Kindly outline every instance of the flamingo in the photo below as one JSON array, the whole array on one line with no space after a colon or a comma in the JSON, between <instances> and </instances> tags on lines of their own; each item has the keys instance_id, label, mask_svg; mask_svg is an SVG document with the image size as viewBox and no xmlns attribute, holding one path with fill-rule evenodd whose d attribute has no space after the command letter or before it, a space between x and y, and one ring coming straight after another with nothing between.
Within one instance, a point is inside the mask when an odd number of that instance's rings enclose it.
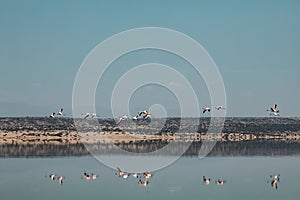
<instances>
[{"instance_id":1,"label":"flamingo","mask_svg":"<svg viewBox=\"0 0 300 200\"><path fill-rule=\"evenodd\" d=\"M279 116L280 116L278 112L274 112L270 113L270 115Z\"/></svg>"},{"instance_id":2,"label":"flamingo","mask_svg":"<svg viewBox=\"0 0 300 200\"><path fill-rule=\"evenodd\" d=\"M274 106L269 109L266 110L270 112L270 115L279 116L279 110L277 108L277 104L274 105Z\"/></svg>"},{"instance_id":3,"label":"flamingo","mask_svg":"<svg viewBox=\"0 0 300 200\"><path fill-rule=\"evenodd\" d=\"M207 184L207 185L211 183L211 179L209 178L205 178L207 177L203 176L203 183Z\"/></svg>"},{"instance_id":4,"label":"flamingo","mask_svg":"<svg viewBox=\"0 0 300 200\"><path fill-rule=\"evenodd\" d=\"M124 175L126 173L124 172L118 167L117 169L117 173L115 174L118 174L120 177Z\"/></svg>"},{"instance_id":5,"label":"flamingo","mask_svg":"<svg viewBox=\"0 0 300 200\"><path fill-rule=\"evenodd\" d=\"M139 177L138 173L134 173L131 175L135 178L139 178Z\"/></svg>"},{"instance_id":6,"label":"flamingo","mask_svg":"<svg viewBox=\"0 0 300 200\"><path fill-rule=\"evenodd\" d=\"M89 174L86 172L84 172L83 177L85 180L89 180L91 178Z\"/></svg>"},{"instance_id":7,"label":"flamingo","mask_svg":"<svg viewBox=\"0 0 300 200\"><path fill-rule=\"evenodd\" d=\"M144 172L143 175L144 178L147 179L148 179L150 178L154 175L148 172Z\"/></svg>"},{"instance_id":8,"label":"flamingo","mask_svg":"<svg viewBox=\"0 0 300 200\"><path fill-rule=\"evenodd\" d=\"M90 115L90 113L85 113L80 115L84 115L84 119L87 119Z\"/></svg>"},{"instance_id":9,"label":"flamingo","mask_svg":"<svg viewBox=\"0 0 300 200\"><path fill-rule=\"evenodd\" d=\"M150 183L147 181L142 181L141 178L138 182L139 185L147 187L146 186Z\"/></svg>"},{"instance_id":10,"label":"flamingo","mask_svg":"<svg viewBox=\"0 0 300 200\"><path fill-rule=\"evenodd\" d=\"M217 185L221 185L225 184L226 181L224 180L219 179L215 182Z\"/></svg>"},{"instance_id":11,"label":"flamingo","mask_svg":"<svg viewBox=\"0 0 300 200\"><path fill-rule=\"evenodd\" d=\"M208 107L203 107L202 109L204 114L206 111L210 112L212 110Z\"/></svg>"},{"instance_id":12,"label":"flamingo","mask_svg":"<svg viewBox=\"0 0 300 200\"><path fill-rule=\"evenodd\" d=\"M138 112L138 114L134 117L132 118L135 120L136 120L141 116L144 118L142 119L147 119L151 117L151 115L147 112L149 111L146 110Z\"/></svg>"},{"instance_id":13,"label":"flamingo","mask_svg":"<svg viewBox=\"0 0 300 200\"><path fill-rule=\"evenodd\" d=\"M216 110L220 110L221 109L225 110L226 108L222 106L216 106L216 108L215 106Z\"/></svg>"},{"instance_id":14,"label":"flamingo","mask_svg":"<svg viewBox=\"0 0 300 200\"><path fill-rule=\"evenodd\" d=\"M127 179L130 175L131 174L125 173L121 176L121 177L125 179Z\"/></svg>"},{"instance_id":15,"label":"flamingo","mask_svg":"<svg viewBox=\"0 0 300 200\"><path fill-rule=\"evenodd\" d=\"M63 112L63 108L60 108L57 114L58 115L64 115Z\"/></svg>"},{"instance_id":16,"label":"flamingo","mask_svg":"<svg viewBox=\"0 0 300 200\"><path fill-rule=\"evenodd\" d=\"M94 118L99 116L95 113L91 113L93 114L90 114L91 118Z\"/></svg>"},{"instance_id":17,"label":"flamingo","mask_svg":"<svg viewBox=\"0 0 300 200\"><path fill-rule=\"evenodd\" d=\"M151 114L147 113L147 115L144 115L144 119L146 119L151 118Z\"/></svg>"},{"instance_id":18,"label":"flamingo","mask_svg":"<svg viewBox=\"0 0 300 200\"><path fill-rule=\"evenodd\" d=\"M49 118L55 118L55 113L53 111L53 113L49 115Z\"/></svg>"},{"instance_id":19,"label":"flamingo","mask_svg":"<svg viewBox=\"0 0 300 200\"><path fill-rule=\"evenodd\" d=\"M53 173L51 174L48 175L48 176L51 180L55 180L55 174Z\"/></svg>"},{"instance_id":20,"label":"flamingo","mask_svg":"<svg viewBox=\"0 0 300 200\"><path fill-rule=\"evenodd\" d=\"M65 179L61 176L59 176L58 179L58 181L60 185L63 185L63 179Z\"/></svg>"},{"instance_id":21,"label":"flamingo","mask_svg":"<svg viewBox=\"0 0 300 200\"><path fill-rule=\"evenodd\" d=\"M123 172L120 168L117 168L117 174L120 175L118 176L123 178L126 179L131 175L128 173Z\"/></svg>"},{"instance_id":22,"label":"flamingo","mask_svg":"<svg viewBox=\"0 0 300 200\"><path fill-rule=\"evenodd\" d=\"M99 175L97 175L93 173L92 172L91 177L94 181Z\"/></svg>"},{"instance_id":23,"label":"flamingo","mask_svg":"<svg viewBox=\"0 0 300 200\"><path fill-rule=\"evenodd\" d=\"M274 175L270 175L270 177L274 180L280 181L280 174L276 174Z\"/></svg>"}]
</instances>

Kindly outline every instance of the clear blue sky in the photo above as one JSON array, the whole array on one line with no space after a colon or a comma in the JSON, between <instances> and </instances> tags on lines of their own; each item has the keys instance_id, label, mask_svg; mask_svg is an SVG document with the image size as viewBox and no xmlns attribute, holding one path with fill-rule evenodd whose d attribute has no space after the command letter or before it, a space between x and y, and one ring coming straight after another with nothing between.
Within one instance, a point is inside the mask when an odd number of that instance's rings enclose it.
<instances>
[{"instance_id":1,"label":"clear blue sky","mask_svg":"<svg viewBox=\"0 0 300 200\"><path fill-rule=\"evenodd\" d=\"M253 1L149 1L20 1L0 0L0 116L45 116L63 106L67 114L71 116L72 94L73 85L77 71L84 59L91 50L102 41L114 34L133 28L149 26L162 27L177 30L193 38L205 48L218 66L223 78L227 95L227 116L267 116L266 109L274 103L279 105L282 116L300 116L300 95L299 91L300 79L300 1ZM200 107L209 105L209 99L205 93L205 88L200 80L198 91ZM101 96L100 92L96 96L99 101L98 110L102 116L110 116L106 103L101 103ZM157 52L144 53L146 62L151 60ZM143 102L142 91L136 93L136 98ZM141 107L133 105L132 111L137 112ZM191 71L181 68L182 72L188 75ZM107 85L98 86L108 90L112 86ZM157 94L164 94L159 88ZM130 54L126 62L130 64ZM176 103L165 106L173 107ZM155 100L162 102L164 98ZM190 80L197 81L197 77ZM162 97L158 95L152 98Z\"/></svg>"}]
</instances>

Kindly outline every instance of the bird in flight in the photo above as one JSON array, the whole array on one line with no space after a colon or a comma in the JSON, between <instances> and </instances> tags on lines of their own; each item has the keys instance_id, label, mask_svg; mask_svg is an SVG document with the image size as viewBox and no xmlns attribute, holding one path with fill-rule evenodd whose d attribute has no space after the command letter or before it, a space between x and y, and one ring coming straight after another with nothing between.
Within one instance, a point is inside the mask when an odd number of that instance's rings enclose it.
<instances>
[{"instance_id":1,"label":"bird in flight","mask_svg":"<svg viewBox=\"0 0 300 200\"><path fill-rule=\"evenodd\" d=\"M149 119L151 117L151 113L150 115L149 112L146 110L138 112L138 114L134 117L132 118L135 120L142 116L143 119Z\"/></svg>"},{"instance_id":2,"label":"bird in flight","mask_svg":"<svg viewBox=\"0 0 300 200\"><path fill-rule=\"evenodd\" d=\"M99 116L95 113L91 113L90 115L92 119L93 118L97 117Z\"/></svg>"},{"instance_id":3,"label":"bird in flight","mask_svg":"<svg viewBox=\"0 0 300 200\"><path fill-rule=\"evenodd\" d=\"M84 119L87 119L90 115L90 113L85 113L80 115L84 115Z\"/></svg>"},{"instance_id":4,"label":"bird in flight","mask_svg":"<svg viewBox=\"0 0 300 200\"><path fill-rule=\"evenodd\" d=\"M90 117L91 118L95 118L99 116L95 113L82 113L81 115L85 116L84 117L84 119L86 119Z\"/></svg>"},{"instance_id":5,"label":"bird in flight","mask_svg":"<svg viewBox=\"0 0 300 200\"><path fill-rule=\"evenodd\" d=\"M203 107L202 109L204 114L206 111L209 112L212 110L208 107Z\"/></svg>"},{"instance_id":6,"label":"bird in flight","mask_svg":"<svg viewBox=\"0 0 300 200\"><path fill-rule=\"evenodd\" d=\"M216 108L215 106L216 110L221 110L221 109L225 110L226 108L222 106L216 106Z\"/></svg>"},{"instance_id":7,"label":"bird in flight","mask_svg":"<svg viewBox=\"0 0 300 200\"><path fill-rule=\"evenodd\" d=\"M49 118L55 118L55 114L57 114L53 112L53 113L49 115Z\"/></svg>"},{"instance_id":8,"label":"bird in flight","mask_svg":"<svg viewBox=\"0 0 300 200\"><path fill-rule=\"evenodd\" d=\"M53 173L49 174L48 176L51 180L55 180L55 176L57 176ZM47 177L47 176L46 175L46 177Z\"/></svg>"},{"instance_id":9,"label":"bird in flight","mask_svg":"<svg viewBox=\"0 0 300 200\"><path fill-rule=\"evenodd\" d=\"M57 114L58 115L64 115L63 112L63 108L60 108Z\"/></svg>"},{"instance_id":10,"label":"bird in flight","mask_svg":"<svg viewBox=\"0 0 300 200\"><path fill-rule=\"evenodd\" d=\"M277 109L277 104L274 105L274 106L269 109L266 110L271 113L270 114L270 115L279 116L279 109Z\"/></svg>"}]
</instances>

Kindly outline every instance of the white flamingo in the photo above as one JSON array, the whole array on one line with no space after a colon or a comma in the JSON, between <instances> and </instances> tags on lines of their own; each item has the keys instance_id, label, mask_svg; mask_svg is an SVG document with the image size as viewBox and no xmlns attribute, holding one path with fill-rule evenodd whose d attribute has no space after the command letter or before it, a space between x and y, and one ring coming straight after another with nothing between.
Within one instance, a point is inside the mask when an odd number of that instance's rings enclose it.
<instances>
[{"instance_id":1,"label":"white flamingo","mask_svg":"<svg viewBox=\"0 0 300 200\"><path fill-rule=\"evenodd\" d=\"M270 112L270 115L279 116L279 109L277 109L277 104L274 105L274 106L269 109L266 110Z\"/></svg>"},{"instance_id":2,"label":"white flamingo","mask_svg":"<svg viewBox=\"0 0 300 200\"><path fill-rule=\"evenodd\" d=\"M143 119L147 119L151 117L151 116L147 110L142 111L138 112L138 114L134 117L133 118L134 120L138 119L141 115L143 118Z\"/></svg>"},{"instance_id":3,"label":"white flamingo","mask_svg":"<svg viewBox=\"0 0 300 200\"><path fill-rule=\"evenodd\" d=\"M91 177L94 181L98 176L99 178L99 175L97 175L93 173L92 172Z\"/></svg>"},{"instance_id":4,"label":"white flamingo","mask_svg":"<svg viewBox=\"0 0 300 200\"><path fill-rule=\"evenodd\" d=\"M63 112L63 108L60 108L57 114L58 115L64 115Z\"/></svg>"},{"instance_id":5,"label":"white flamingo","mask_svg":"<svg viewBox=\"0 0 300 200\"><path fill-rule=\"evenodd\" d=\"M270 177L274 180L280 181L280 174L276 174L274 175L270 175Z\"/></svg>"},{"instance_id":6,"label":"white flamingo","mask_svg":"<svg viewBox=\"0 0 300 200\"><path fill-rule=\"evenodd\" d=\"M215 106L216 110L221 110L221 109L225 110L226 108L222 106L216 106L216 108Z\"/></svg>"},{"instance_id":7,"label":"white flamingo","mask_svg":"<svg viewBox=\"0 0 300 200\"><path fill-rule=\"evenodd\" d=\"M208 107L203 107L202 109L204 114L206 111L209 112L212 110Z\"/></svg>"},{"instance_id":8,"label":"white flamingo","mask_svg":"<svg viewBox=\"0 0 300 200\"><path fill-rule=\"evenodd\" d=\"M91 113L90 115L92 119L93 118L97 117L99 116L95 113Z\"/></svg>"},{"instance_id":9,"label":"white flamingo","mask_svg":"<svg viewBox=\"0 0 300 200\"><path fill-rule=\"evenodd\" d=\"M85 170L84 173L82 177L80 178L84 178L86 180L90 180L91 177L90 176Z\"/></svg>"},{"instance_id":10,"label":"white flamingo","mask_svg":"<svg viewBox=\"0 0 300 200\"><path fill-rule=\"evenodd\" d=\"M277 112L273 112L275 113L271 113L269 114L275 116L279 116L281 115Z\"/></svg>"},{"instance_id":11,"label":"white flamingo","mask_svg":"<svg viewBox=\"0 0 300 200\"><path fill-rule=\"evenodd\" d=\"M209 178L205 178L207 177L203 176L203 183L207 184L207 185L211 183L211 179Z\"/></svg>"},{"instance_id":12,"label":"white flamingo","mask_svg":"<svg viewBox=\"0 0 300 200\"><path fill-rule=\"evenodd\" d=\"M80 114L84 116L84 119L87 119L90 115L90 113L83 113L85 114Z\"/></svg>"},{"instance_id":13,"label":"white flamingo","mask_svg":"<svg viewBox=\"0 0 300 200\"><path fill-rule=\"evenodd\" d=\"M134 173L131 175L135 178L139 178L139 174L138 173Z\"/></svg>"},{"instance_id":14,"label":"white flamingo","mask_svg":"<svg viewBox=\"0 0 300 200\"><path fill-rule=\"evenodd\" d=\"M57 179L60 185L63 185L63 180L65 179L61 176L60 175Z\"/></svg>"},{"instance_id":15,"label":"white flamingo","mask_svg":"<svg viewBox=\"0 0 300 200\"><path fill-rule=\"evenodd\" d=\"M53 113L49 115L49 118L55 118L55 113Z\"/></svg>"},{"instance_id":16,"label":"white flamingo","mask_svg":"<svg viewBox=\"0 0 300 200\"><path fill-rule=\"evenodd\" d=\"M218 185L222 185L226 183L226 181L224 180L218 179L215 183Z\"/></svg>"},{"instance_id":17,"label":"white flamingo","mask_svg":"<svg viewBox=\"0 0 300 200\"><path fill-rule=\"evenodd\" d=\"M51 180L55 180L55 173L52 173L48 175L48 176ZM47 177L47 176L46 176L46 177Z\"/></svg>"}]
</instances>

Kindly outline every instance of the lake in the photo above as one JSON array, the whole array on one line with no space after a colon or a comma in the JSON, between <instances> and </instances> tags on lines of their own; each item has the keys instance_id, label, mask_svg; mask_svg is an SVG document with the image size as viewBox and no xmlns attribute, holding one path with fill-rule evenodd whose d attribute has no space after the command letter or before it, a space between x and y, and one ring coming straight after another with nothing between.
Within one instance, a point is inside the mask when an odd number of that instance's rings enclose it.
<instances>
[{"instance_id":1,"label":"lake","mask_svg":"<svg viewBox=\"0 0 300 200\"><path fill-rule=\"evenodd\" d=\"M127 120L121 127L116 125L113 119L86 120L80 119L80 125L88 128L82 135L78 135L73 120L68 118L58 118L54 120L46 118L29 118L0 118L0 189L1 199L26 199L30 200L49 199L120 199L124 200L147 199L247 199L299 199L300 193L298 182L300 178L300 118L226 118L222 134L214 138L206 134L210 119L176 119L167 119L163 127L160 127L162 119L153 120L152 125L132 124ZM134 172L142 172L149 171L154 174L150 179L136 178L131 174L128 178L118 176L123 173L116 171L117 167L121 168L126 176L130 168ZM280 174L280 180L277 184L277 189L271 185L272 180L270 175ZM93 174L100 175L94 180L87 180L83 177L85 170L89 175ZM202 148L208 149L206 158L198 158ZM214 182L219 179L225 180L225 184L219 186ZM212 180L210 184L203 184L203 176ZM58 176L63 176L63 186L57 181ZM55 173L55 181L49 178L50 173ZM149 185L145 186L138 184L140 179L144 183ZM159 149L165 149L159 154L154 154ZM175 132L179 134L180 138L173 137ZM152 134L153 130L159 130L157 134ZM205 148L212 143L212 148ZM177 132L180 125L181 131Z\"/></svg>"},{"instance_id":2,"label":"lake","mask_svg":"<svg viewBox=\"0 0 300 200\"><path fill-rule=\"evenodd\" d=\"M138 179L130 176L128 179L121 178L116 175L116 170L105 166L92 156L80 156L38 157L27 158L21 157L0 159L0 187L1 199L112 199L185 199L294 199L298 199L300 194L298 182L300 177L299 169L300 165L300 160L298 155L272 156L253 155L249 156L210 156L200 160L197 156L183 156L171 165L167 167L153 172L153 177L149 179L149 183L147 187L138 185ZM278 190L271 186L270 179L270 174L280 173L280 181L278 184ZM60 185L57 180L52 180L46 176L53 172L64 177L64 184ZM100 176L94 180L86 180L81 178L85 170L89 173L94 173ZM212 179L211 184L207 185L202 182L203 175ZM216 185L214 181L218 179L223 179L227 182L223 185ZM165 156L160 159L168 159L169 156ZM114 154L110 156L114 159Z\"/></svg>"}]
</instances>

